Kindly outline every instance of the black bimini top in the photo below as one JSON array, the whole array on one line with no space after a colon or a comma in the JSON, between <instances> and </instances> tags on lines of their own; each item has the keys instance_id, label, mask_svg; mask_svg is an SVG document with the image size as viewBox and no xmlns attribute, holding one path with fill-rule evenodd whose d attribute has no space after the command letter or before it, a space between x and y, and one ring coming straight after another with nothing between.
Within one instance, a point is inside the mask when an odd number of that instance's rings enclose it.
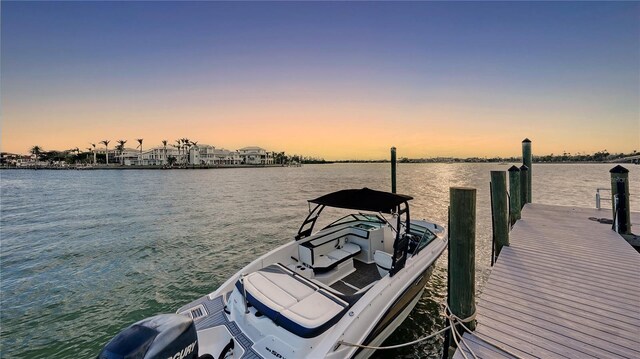
<instances>
[{"instance_id":1,"label":"black bimini top","mask_svg":"<svg viewBox=\"0 0 640 359\"><path fill-rule=\"evenodd\" d=\"M308 201L311 203L339 208L370 211L376 212L391 213L401 204L414 198L410 196L374 190L366 188L360 189L351 189L343 190L327 194L318 198Z\"/></svg>"}]
</instances>

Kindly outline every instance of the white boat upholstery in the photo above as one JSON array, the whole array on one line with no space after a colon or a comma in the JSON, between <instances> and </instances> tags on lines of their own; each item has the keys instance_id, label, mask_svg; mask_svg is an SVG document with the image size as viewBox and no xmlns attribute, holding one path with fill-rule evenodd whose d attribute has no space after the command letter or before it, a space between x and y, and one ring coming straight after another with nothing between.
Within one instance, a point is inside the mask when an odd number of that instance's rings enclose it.
<instances>
[{"instance_id":1,"label":"white boat upholstery","mask_svg":"<svg viewBox=\"0 0 640 359\"><path fill-rule=\"evenodd\" d=\"M280 314L283 315L295 323L308 328L316 327L329 321L343 310L346 303L342 305L338 304L335 300L330 299L324 291L318 291L305 298L305 299L291 306Z\"/></svg>"},{"instance_id":2,"label":"white boat upholstery","mask_svg":"<svg viewBox=\"0 0 640 359\"><path fill-rule=\"evenodd\" d=\"M339 247L340 250L348 253L348 255L354 255L360 252L361 250L360 246L357 245L352 243L346 242L348 243L345 243Z\"/></svg>"},{"instance_id":3,"label":"white boat upholstery","mask_svg":"<svg viewBox=\"0 0 640 359\"><path fill-rule=\"evenodd\" d=\"M291 276L285 273L272 271L259 271L250 274L244 277L244 283L246 290L256 297L256 299L267 305L274 310L280 311L293 305L315 292L318 288L313 288L303 283Z\"/></svg>"},{"instance_id":4,"label":"white boat upholstery","mask_svg":"<svg viewBox=\"0 0 640 359\"><path fill-rule=\"evenodd\" d=\"M374 254L374 260L379 273L381 277L386 276L389 272L391 268L393 263L393 259L392 255L388 253L383 251L377 250Z\"/></svg>"},{"instance_id":5,"label":"white boat upholstery","mask_svg":"<svg viewBox=\"0 0 640 359\"><path fill-rule=\"evenodd\" d=\"M305 278L300 276L280 265L273 265L249 274L235 284L242 294L243 284L246 291L249 303L280 326L299 336L307 338L314 337L322 333L339 319L348 307L348 303L320 288Z\"/></svg>"},{"instance_id":6,"label":"white boat upholstery","mask_svg":"<svg viewBox=\"0 0 640 359\"><path fill-rule=\"evenodd\" d=\"M331 270L341 263L354 257L361 252L361 247L353 243L347 242L345 236L340 237L323 237L303 243L298 246L299 261L308 267L313 269L315 274L323 273ZM346 230L340 231L341 234L348 233L352 233Z\"/></svg>"}]
</instances>

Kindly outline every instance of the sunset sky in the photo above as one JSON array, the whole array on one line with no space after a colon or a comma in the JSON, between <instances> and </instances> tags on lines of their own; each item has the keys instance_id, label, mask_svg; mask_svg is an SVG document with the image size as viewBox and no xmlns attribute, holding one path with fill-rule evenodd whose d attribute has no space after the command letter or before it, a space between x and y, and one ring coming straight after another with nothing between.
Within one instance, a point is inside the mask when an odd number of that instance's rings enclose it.
<instances>
[{"instance_id":1,"label":"sunset sky","mask_svg":"<svg viewBox=\"0 0 640 359\"><path fill-rule=\"evenodd\" d=\"M135 138L144 138L145 149L183 137L232 150L252 144L271 150L335 159L386 159L390 146L396 146L400 157L520 155L520 141L526 137L532 139L534 154L593 152L604 149L614 152L640 150L640 3L548 3L437 3L305 3L41 2L19 3L1 2L1 151L25 153L35 144L47 149L87 148L91 142L124 139L135 149Z\"/></svg>"}]
</instances>

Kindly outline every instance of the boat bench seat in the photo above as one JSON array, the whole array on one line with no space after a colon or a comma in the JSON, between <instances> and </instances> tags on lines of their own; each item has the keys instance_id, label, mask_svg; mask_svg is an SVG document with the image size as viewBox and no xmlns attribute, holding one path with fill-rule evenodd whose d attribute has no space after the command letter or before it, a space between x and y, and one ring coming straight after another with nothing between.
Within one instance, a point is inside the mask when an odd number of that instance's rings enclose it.
<instances>
[{"instance_id":1,"label":"boat bench seat","mask_svg":"<svg viewBox=\"0 0 640 359\"><path fill-rule=\"evenodd\" d=\"M354 257L361 252L361 247L356 244L348 242L343 236L338 238L320 238L303 243L298 246L299 259L302 264L312 269L317 274L328 272L334 268L339 264L344 262Z\"/></svg>"},{"instance_id":2,"label":"boat bench seat","mask_svg":"<svg viewBox=\"0 0 640 359\"><path fill-rule=\"evenodd\" d=\"M292 333L305 338L309 338L317 336L325 331L339 320L348 308L348 303L281 265L275 264L246 275L243 279L236 282L236 286L241 294L245 288L248 302L276 324Z\"/></svg>"}]
</instances>

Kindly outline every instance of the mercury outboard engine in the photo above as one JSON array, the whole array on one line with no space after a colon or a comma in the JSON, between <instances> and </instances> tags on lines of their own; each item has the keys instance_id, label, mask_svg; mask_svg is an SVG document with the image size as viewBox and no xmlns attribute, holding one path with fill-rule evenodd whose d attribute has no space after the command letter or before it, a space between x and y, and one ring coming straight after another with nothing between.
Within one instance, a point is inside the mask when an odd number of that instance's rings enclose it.
<instances>
[{"instance_id":1,"label":"mercury outboard engine","mask_svg":"<svg viewBox=\"0 0 640 359\"><path fill-rule=\"evenodd\" d=\"M99 359L198 359L198 345L196 328L191 318L177 314L163 314L142 320L130 326L121 332L108 343L97 357Z\"/></svg>"}]
</instances>

